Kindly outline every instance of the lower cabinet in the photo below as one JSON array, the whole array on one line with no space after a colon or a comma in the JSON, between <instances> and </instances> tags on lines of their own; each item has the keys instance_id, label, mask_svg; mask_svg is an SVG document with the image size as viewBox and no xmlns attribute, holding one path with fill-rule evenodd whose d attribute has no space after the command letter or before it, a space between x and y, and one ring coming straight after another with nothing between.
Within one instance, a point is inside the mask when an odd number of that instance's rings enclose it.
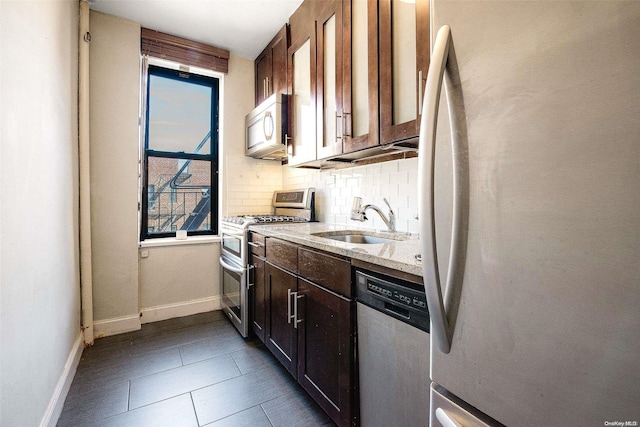
<instances>
[{"instance_id":1,"label":"lower cabinet","mask_svg":"<svg viewBox=\"0 0 640 427\"><path fill-rule=\"evenodd\" d=\"M297 379L302 386L338 425L351 425L353 416L352 401L354 397L353 382L353 358L352 334L354 323L352 317L352 301L322 288L306 280L298 278L298 316L300 322L297 329L298 335L298 366Z\"/></svg>"},{"instance_id":2,"label":"lower cabinet","mask_svg":"<svg viewBox=\"0 0 640 427\"><path fill-rule=\"evenodd\" d=\"M251 327L255 335L263 342L265 342L266 324L266 314L265 297L266 293L265 278L265 269L266 263L264 258L253 255L251 262L253 270L250 274L252 278L250 289L250 304L252 316L251 317Z\"/></svg>"},{"instance_id":3,"label":"lower cabinet","mask_svg":"<svg viewBox=\"0 0 640 427\"><path fill-rule=\"evenodd\" d=\"M249 273L249 281L248 290L249 294L250 320L251 329L255 335L263 342L265 342L266 322L266 311L265 298L266 294L265 277L265 267L266 263L265 252L265 237L252 231L249 235L250 259L249 261L252 268Z\"/></svg>"},{"instance_id":4,"label":"lower cabinet","mask_svg":"<svg viewBox=\"0 0 640 427\"><path fill-rule=\"evenodd\" d=\"M270 263L266 263L266 301L267 316L266 329L266 339L265 343L267 347L293 376L296 377L297 357L297 335L292 322L293 311L292 294L297 288L297 277L290 273Z\"/></svg>"},{"instance_id":5,"label":"lower cabinet","mask_svg":"<svg viewBox=\"0 0 640 427\"><path fill-rule=\"evenodd\" d=\"M351 296L351 268L348 260L337 258L273 238L266 238L266 261L264 265L264 310L265 314L264 339L265 345L338 426L357 426L357 384L355 358L355 303ZM319 264L332 280L325 282L321 279L305 277L305 271L311 276ZM332 282L339 277L340 286L334 286ZM340 289L348 289L347 296L341 293ZM296 247L295 260L292 247ZM254 273L260 274L257 265Z\"/></svg>"}]
</instances>

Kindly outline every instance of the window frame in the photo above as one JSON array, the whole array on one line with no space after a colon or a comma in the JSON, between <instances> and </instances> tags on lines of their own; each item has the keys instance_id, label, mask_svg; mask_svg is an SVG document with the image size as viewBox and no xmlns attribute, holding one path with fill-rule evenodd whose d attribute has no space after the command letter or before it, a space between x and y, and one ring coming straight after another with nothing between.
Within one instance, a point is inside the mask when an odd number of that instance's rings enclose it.
<instances>
[{"instance_id":1,"label":"window frame","mask_svg":"<svg viewBox=\"0 0 640 427\"><path fill-rule=\"evenodd\" d=\"M171 237L175 237L176 231L171 231L160 233L149 233L149 186L148 182L149 172L149 157L189 160L206 161L210 162L210 222L208 230L195 230L187 232L187 236L218 235L219 195L219 148L220 88L220 78L201 74L191 71L186 71L149 64L145 74L146 86L144 92L145 116L143 153L142 154L142 175L140 229L140 241ZM185 80L211 88L211 122L210 153L206 154L153 150L149 149L149 126L150 78L153 75L184 82Z\"/></svg>"}]
</instances>

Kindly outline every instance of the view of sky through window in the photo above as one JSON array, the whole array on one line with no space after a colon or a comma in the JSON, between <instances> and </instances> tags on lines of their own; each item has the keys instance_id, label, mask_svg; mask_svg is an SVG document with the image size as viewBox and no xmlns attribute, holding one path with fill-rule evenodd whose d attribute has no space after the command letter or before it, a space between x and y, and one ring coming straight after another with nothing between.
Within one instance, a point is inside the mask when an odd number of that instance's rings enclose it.
<instances>
[{"instance_id":1,"label":"view of sky through window","mask_svg":"<svg viewBox=\"0 0 640 427\"><path fill-rule=\"evenodd\" d=\"M167 78L160 76L150 75L149 128L149 149L160 151L183 151L187 153L194 153L197 146L207 136L211 126L211 100L212 92L210 87L192 83L187 80L179 80ZM210 138L198 152L203 155L211 152Z\"/></svg>"}]
</instances>

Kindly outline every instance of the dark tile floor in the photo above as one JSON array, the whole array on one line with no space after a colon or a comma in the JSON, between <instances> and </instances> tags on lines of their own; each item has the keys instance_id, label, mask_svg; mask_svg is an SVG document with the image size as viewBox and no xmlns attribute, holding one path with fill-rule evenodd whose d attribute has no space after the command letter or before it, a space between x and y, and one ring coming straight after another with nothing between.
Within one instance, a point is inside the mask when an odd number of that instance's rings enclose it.
<instances>
[{"instance_id":1,"label":"dark tile floor","mask_svg":"<svg viewBox=\"0 0 640 427\"><path fill-rule=\"evenodd\" d=\"M84 351L58 423L57 427L78 426L158 427L203 426L333 426L332 422L259 341L244 340L220 311L217 311L143 325L142 330L96 340L94 346Z\"/></svg>"}]
</instances>

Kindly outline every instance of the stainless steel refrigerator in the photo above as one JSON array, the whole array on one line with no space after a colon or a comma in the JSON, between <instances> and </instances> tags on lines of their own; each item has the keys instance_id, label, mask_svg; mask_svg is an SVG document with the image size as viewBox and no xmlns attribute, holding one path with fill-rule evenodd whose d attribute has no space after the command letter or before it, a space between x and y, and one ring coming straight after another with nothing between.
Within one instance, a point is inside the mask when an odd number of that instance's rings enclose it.
<instances>
[{"instance_id":1,"label":"stainless steel refrigerator","mask_svg":"<svg viewBox=\"0 0 640 427\"><path fill-rule=\"evenodd\" d=\"M424 280L431 319L431 425L584 426L633 426L640 422L640 1L457 1L431 0L432 55L423 107L419 161L419 211Z\"/></svg>"}]
</instances>

